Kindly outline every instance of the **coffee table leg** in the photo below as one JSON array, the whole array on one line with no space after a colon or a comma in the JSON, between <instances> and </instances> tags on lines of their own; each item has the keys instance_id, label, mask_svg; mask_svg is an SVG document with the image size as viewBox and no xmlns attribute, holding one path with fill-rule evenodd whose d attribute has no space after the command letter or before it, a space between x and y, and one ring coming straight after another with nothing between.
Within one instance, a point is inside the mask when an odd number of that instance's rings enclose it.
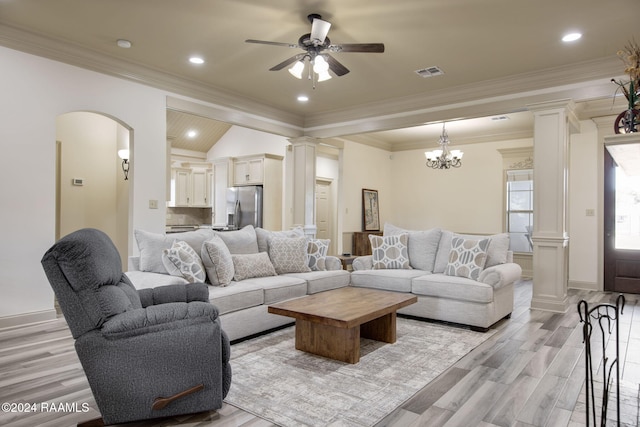
<instances>
[{"instance_id":1,"label":"coffee table leg","mask_svg":"<svg viewBox=\"0 0 640 427\"><path fill-rule=\"evenodd\" d=\"M368 322L361 325L361 330L360 332L362 337L388 343L396 343L396 311L388 314Z\"/></svg>"},{"instance_id":2,"label":"coffee table leg","mask_svg":"<svg viewBox=\"0 0 640 427\"><path fill-rule=\"evenodd\" d=\"M353 364L358 363L360 356L360 327L356 327L347 329L311 322L300 319L296 319L296 330L295 349Z\"/></svg>"}]
</instances>

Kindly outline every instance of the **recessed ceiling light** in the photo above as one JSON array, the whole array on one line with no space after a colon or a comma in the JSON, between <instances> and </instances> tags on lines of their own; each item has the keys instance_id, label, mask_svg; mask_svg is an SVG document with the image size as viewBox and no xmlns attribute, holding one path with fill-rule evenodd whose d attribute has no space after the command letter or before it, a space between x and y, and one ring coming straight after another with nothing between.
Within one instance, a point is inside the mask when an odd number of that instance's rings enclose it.
<instances>
[{"instance_id":1,"label":"recessed ceiling light","mask_svg":"<svg viewBox=\"0 0 640 427\"><path fill-rule=\"evenodd\" d=\"M308 96L304 95L299 95L297 98L298 101L301 102L307 102L309 100Z\"/></svg>"},{"instance_id":2,"label":"recessed ceiling light","mask_svg":"<svg viewBox=\"0 0 640 427\"><path fill-rule=\"evenodd\" d=\"M189 62L193 64L199 65L204 63L205 62L203 58L197 56L193 56L189 58Z\"/></svg>"},{"instance_id":3,"label":"recessed ceiling light","mask_svg":"<svg viewBox=\"0 0 640 427\"><path fill-rule=\"evenodd\" d=\"M574 32L566 34L562 37L562 41L565 42L572 42L577 40L581 38L582 36L582 34L578 32Z\"/></svg>"},{"instance_id":4,"label":"recessed ceiling light","mask_svg":"<svg viewBox=\"0 0 640 427\"><path fill-rule=\"evenodd\" d=\"M190 138L195 138L197 135L198 134L197 131L193 130L191 130L187 132L187 136Z\"/></svg>"},{"instance_id":5,"label":"recessed ceiling light","mask_svg":"<svg viewBox=\"0 0 640 427\"><path fill-rule=\"evenodd\" d=\"M117 42L117 46L121 47L122 48L127 48L125 49L131 48L132 44L129 40L123 39L118 39Z\"/></svg>"}]
</instances>

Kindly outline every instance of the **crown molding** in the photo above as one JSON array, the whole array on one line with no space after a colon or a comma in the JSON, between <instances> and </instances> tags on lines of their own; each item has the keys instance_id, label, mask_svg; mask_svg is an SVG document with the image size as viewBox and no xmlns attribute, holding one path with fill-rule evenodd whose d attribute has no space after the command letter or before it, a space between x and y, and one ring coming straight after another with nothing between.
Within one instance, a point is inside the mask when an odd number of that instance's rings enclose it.
<instances>
[{"instance_id":1,"label":"crown molding","mask_svg":"<svg viewBox=\"0 0 640 427\"><path fill-rule=\"evenodd\" d=\"M234 113L235 124L241 124L245 116L255 125L257 116L269 121L279 123L286 128L301 129L304 121L303 116L285 112L230 91L180 77L146 66L84 47L69 41L47 37L37 33L0 23L0 45L16 50L108 75L121 78L219 106L221 110Z\"/></svg>"}]
</instances>

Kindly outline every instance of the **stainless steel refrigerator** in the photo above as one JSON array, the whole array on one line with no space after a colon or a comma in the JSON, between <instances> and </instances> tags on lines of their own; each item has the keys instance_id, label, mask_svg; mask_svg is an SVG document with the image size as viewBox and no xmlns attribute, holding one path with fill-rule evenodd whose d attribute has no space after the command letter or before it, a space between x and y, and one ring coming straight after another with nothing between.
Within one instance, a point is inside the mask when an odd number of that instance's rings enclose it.
<instances>
[{"instance_id":1,"label":"stainless steel refrigerator","mask_svg":"<svg viewBox=\"0 0 640 427\"><path fill-rule=\"evenodd\" d=\"M263 199L263 190L262 186L242 186L240 187L232 187L227 189L227 225L229 229L239 229L247 225L252 225L255 227L262 227Z\"/></svg>"}]
</instances>

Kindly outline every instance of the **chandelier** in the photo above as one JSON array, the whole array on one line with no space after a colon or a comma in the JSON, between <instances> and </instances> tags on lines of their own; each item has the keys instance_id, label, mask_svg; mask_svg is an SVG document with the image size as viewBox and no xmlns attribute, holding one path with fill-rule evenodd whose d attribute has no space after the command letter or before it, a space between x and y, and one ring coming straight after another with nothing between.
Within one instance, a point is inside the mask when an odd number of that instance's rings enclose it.
<instances>
[{"instance_id":1,"label":"chandelier","mask_svg":"<svg viewBox=\"0 0 640 427\"><path fill-rule=\"evenodd\" d=\"M441 148L436 150L425 152L426 162L427 166L434 169L448 169L452 167L457 168L462 165L461 160L463 156L463 152L460 150L449 150L448 146L450 142L445 127L445 123L443 123L443 131L438 142Z\"/></svg>"}]
</instances>

